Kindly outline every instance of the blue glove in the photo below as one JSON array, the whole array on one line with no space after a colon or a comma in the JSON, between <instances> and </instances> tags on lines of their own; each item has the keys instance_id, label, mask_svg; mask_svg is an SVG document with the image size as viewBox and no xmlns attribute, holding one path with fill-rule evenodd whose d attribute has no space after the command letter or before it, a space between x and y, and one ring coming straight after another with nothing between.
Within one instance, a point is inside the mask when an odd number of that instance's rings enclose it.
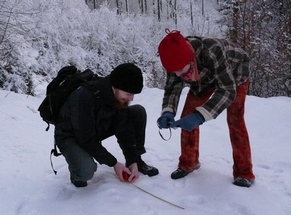
<instances>
[{"instance_id":1,"label":"blue glove","mask_svg":"<svg viewBox=\"0 0 291 215\"><path fill-rule=\"evenodd\" d=\"M163 128L169 128L171 124L175 121L174 118L174 114L170 112L165 112L158 118L157 122L158 126L160 129Z\"/></svg>"},{"instance_id":2,"label":"blue glove","mask_svg":"<svg viewBox=\"0 0 291 215\"><path fill-rule=\"evenodd\" d=\"M191 131L196 127L204 123L205 120L201 113L197 111L194 112L194 113L180 119L171 124L170 128L182 127L180 128L184 129L188 131Z\"/></svg>"}]
</instances>

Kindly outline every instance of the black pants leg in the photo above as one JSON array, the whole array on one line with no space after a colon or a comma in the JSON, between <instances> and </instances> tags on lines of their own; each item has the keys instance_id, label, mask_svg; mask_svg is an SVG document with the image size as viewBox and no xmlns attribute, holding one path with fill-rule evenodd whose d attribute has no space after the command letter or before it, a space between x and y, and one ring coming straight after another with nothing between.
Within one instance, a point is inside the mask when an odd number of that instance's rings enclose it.
<instances>
[{"instance_id":1,"label":"black pants leg","mask_svg":"<svg viewBox=\"0 0 291 215\"><path fill-rule=\"evenodd\" d=\"M93 158L93 157L77 144L74 139L67 139L61 143L57 145L61 152L65 158L68 164L68 167L72 178L78 181L85 181L89 180L93 177L94 173L97 169L97 162L96 164Z\"/></svg>"},{"instance_id":2,"label":"black pants leg","mask_svg":"<svg viewBox=\"0 0 291 215\"><path fill-rule=\"evenodd\" d=\"M134 126L135 132L136 137L137 149L140 155L145 153L146 151L144 146L145 142L145 131L146 127L147 117L146 111L144 107L140 105L131 105L133 106L129 106L130 114L130 119L131 119Z\"/></svg>"},{"instance_id":3,"label":"black pants leg","mask_svg":"<svg viewBox=\"0 0 291 215\"><path fill-rule=\"evenodd\" d=\"M143 106L136 104L138 105L132 105L127 108L129 109L124 109L124 111L121 111L119 116L115 117L119 119L117 121L112 120L109 124L111 125L106 128L103 128L103 129L100 135L101 136L101 140L105 140L111 136L115 135L114 131L114 127L118 124L119 128L124 126L125 127L129 125L129 123L132 123L134 128L134 135L136 140L136 144L138 152L140 155L145 153L146 151L144 147L145 141L145 133L147 118L146 110Z\"/></svg>"}]
</instances>

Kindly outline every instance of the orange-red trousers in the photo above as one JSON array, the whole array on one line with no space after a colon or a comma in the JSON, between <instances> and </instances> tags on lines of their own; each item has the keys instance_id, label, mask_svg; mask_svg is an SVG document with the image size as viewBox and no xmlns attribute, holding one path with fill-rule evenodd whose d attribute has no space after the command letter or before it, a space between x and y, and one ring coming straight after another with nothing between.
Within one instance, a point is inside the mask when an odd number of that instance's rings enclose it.
<instances>
[{"instance_id":1,"label":"orange-red trousers","mask_svg":"<svg viewBox=\"0 0 291 215\"><path fill-rule=\"evenodd\" d=\"M235 99L231 105L227 109L227 121L229 129L231 143L233 151L233 178L241 177L253 180L255 179L252 169L252 165L251 152L249 138L245 123L244 116L244 111L245 101L249 83L249 80L243 84L237 87L237 94ZM199 127L196 127L193 131L189 132L186 130L182 129L181 134L181 155L179 159L179 163L178 167L184 170L189 172L194 170L196 165L199 161ZM193 113L196 107L203 105L209 98L213 94L214 88L201 97L195 97L191 91L188 93L182 113L181 118L190 114Z\"/></svg>"}]
</instances>

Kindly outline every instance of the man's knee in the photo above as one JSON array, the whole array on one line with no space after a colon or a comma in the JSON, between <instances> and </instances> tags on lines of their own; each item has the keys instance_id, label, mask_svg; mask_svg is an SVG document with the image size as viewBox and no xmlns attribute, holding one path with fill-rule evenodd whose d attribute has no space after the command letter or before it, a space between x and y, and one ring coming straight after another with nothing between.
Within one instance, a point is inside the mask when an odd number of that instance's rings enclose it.
<instances>
[{"instance_id":1,"label":"man's knee","mask_svg":"<svg viewBox=\"0 0 291 215\"><path fill-rule=\"evenodd\" d=\"M92 179L93 176L97 169L97 165L93 160L89 162L87 162L89 161L80 163L80 165L70 168L71 174L73 175L74 179L82 181L87 181L91 179Z\"/></svg>"},{"instance_id":2,"label":"man's knee","mask_svg":"<svg viewBox=\"0 0 291 215\"><path fill-rule=\"evenodd\" d=\"M69 139L64 142L58 144L58 146L60 150L65 158L68 164L68 167L70 171L71 175L75 180L86 181L92 178L94 174L94 173L97 169L97 164L94 160L93 157L82 148L78 145L74 139Z\"/></svg>"},{"instance_id":3,"label":"man's knee","mask_svg":"<svg viewBox=\"0 0 291 215\"><path fill-rule=\"evenodd\" d=\"M97 169L97 165L94 161L90 163L88 163L87 162L86 167L79 171L81 171L81 177L83 180L81 181L86 181L92 179L93 176Z\"/></svg>"},{"instance_id":4,"label":"man's knee","mask_svg":"<svg viewBox=\"0 0 291 215\"><path fill-rule=\"evenodd\" d=\"M142 118L146 118L146 111L144 107L141 105L137 104L135 105L129 106L129 109L132 116L135 117L135 116L139 118L142 117Z\"/></svg>"}]
</instances>

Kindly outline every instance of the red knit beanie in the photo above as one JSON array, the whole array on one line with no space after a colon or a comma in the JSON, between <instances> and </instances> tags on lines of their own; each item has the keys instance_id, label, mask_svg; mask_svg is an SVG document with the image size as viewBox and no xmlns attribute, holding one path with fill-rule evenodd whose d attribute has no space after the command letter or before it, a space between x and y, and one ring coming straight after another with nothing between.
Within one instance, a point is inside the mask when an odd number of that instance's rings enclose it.
<instances>
[{"instance_id":1,"label":"red knit beanie","mask_svg":"<svg viewBox=\"0 0 291 215\"><path fill-rule=\"evenodd\" d=\"M189 64L192 58L193 58L193 54L190 49L189 46L186 41L182 34L180 34L180 31L175 30L171 31L168 29L164 30L167 34L162 40L159 45L158 50L161 62L164 68L169 72L173 72L181 70L188 64Z\"/></svg>"}]
</instances>

